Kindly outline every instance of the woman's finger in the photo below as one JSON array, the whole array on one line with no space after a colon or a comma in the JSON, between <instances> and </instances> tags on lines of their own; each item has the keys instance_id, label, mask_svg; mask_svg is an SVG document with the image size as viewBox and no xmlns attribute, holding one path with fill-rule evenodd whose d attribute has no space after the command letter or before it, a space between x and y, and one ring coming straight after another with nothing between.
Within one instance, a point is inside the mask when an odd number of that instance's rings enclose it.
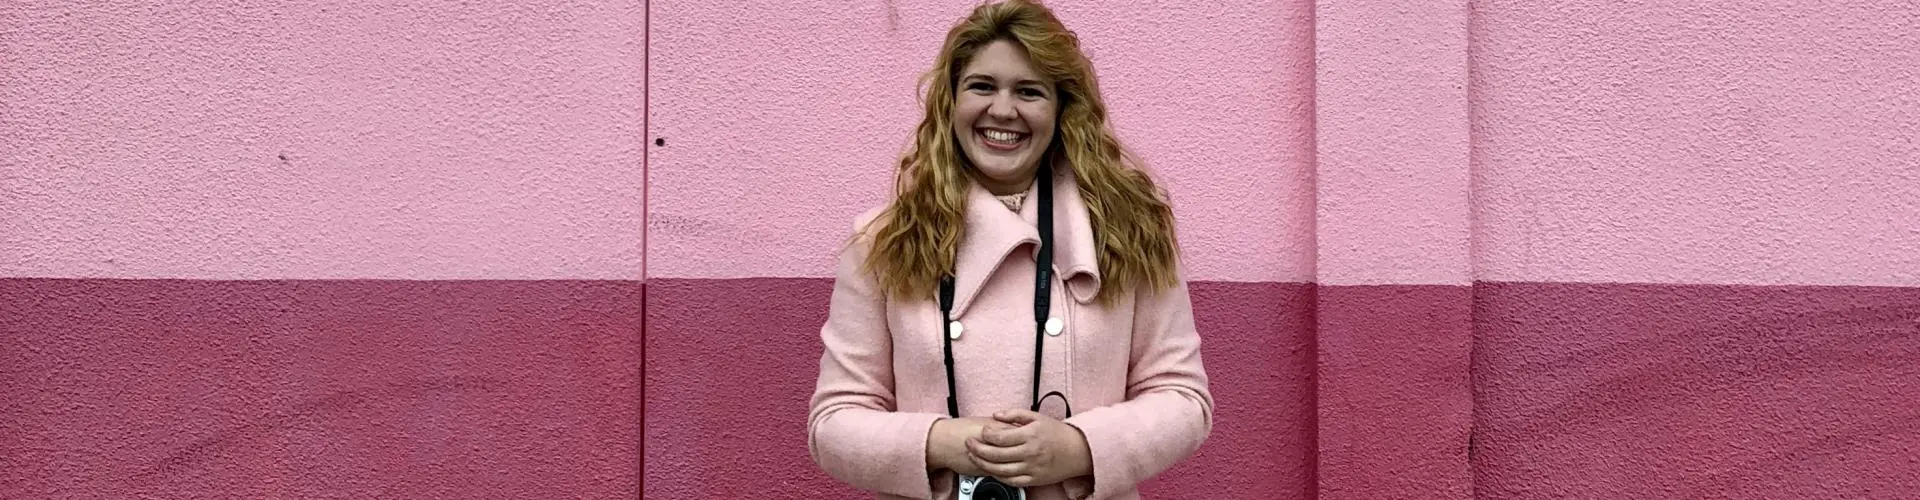
<instances>
[{"instance_id":1,"label":"woman's finger","mask_svg":"<svg viewBox=\"0 0 1920 500\"><path fill-rule=\"evenodd\" d=\"M1031 445L1023 445L1011 447L1001 447L988 444L975 439L968 439L966 443L969 454L986 463L1012 463L1026 460L1031 454Z\"/></svg>"},{"instance_id":2,"label":"woman's finger","mask_svg":"<svg viewBox=\"0 0 1920 500\"><path fill-rule=\"evenodd\" d=\"M1029 465L1025 462L999 463L987 461L976 455L969 454L969 459L977 466L988 475L998 478L1018 476L1028 474Z\"/></svg>"},{"instance_id":3,"label":"woman's finger","mask_svg":"<svg viewBox=\"0 0 1920 500\"><path fill-rule=\"evenodd\" d=\"M994 413L994 419L1003 422L1017 426L1021 426L1046 419L1050 418L1043 414L1028 410L1022 409L1011 409Z\"/></svg>"},{"instance_id":4,"label":"woman's finger","mask_svg":"<svg viewBox=\"0 0 1920 500\"><path fill-rule=\"evenodd\" d=\"M1014 427L1001 424L990 424L981 432L981 440L987 444L1002 447L1011 447L1018 446L1032 440L1035 434L1033 427Z\"/></svg>"}]
</instances>

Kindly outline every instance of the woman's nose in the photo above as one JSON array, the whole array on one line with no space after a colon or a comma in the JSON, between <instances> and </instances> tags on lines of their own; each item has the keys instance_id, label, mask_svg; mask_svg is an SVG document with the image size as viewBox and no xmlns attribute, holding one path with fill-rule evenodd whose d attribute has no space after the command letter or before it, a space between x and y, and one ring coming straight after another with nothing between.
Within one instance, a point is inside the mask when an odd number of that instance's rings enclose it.
<instances>
[{"instance_id":1,"label":"woman's nose","mask_svg":"<svg viewBox=\"0 0 1920 500\"><path fill-rule=\"evenodd\" d=\"M1017 114L1014 103L1011 96L1006 93L996 93L988 109L989 115L998 118L1004 118L1008 119L1015 118Z\"/></svg>"}]
</instances>

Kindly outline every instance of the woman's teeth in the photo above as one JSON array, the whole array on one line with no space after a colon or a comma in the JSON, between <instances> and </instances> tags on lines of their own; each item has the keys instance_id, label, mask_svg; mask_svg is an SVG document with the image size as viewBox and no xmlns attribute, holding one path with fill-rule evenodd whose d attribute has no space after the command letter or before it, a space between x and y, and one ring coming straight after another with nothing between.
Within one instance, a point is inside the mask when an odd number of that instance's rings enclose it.
<instances>
[{"instance_id":1,"label":"woman's teeth","mask_svg":"<svg viewBox=\"0 0 1920 500\"><path fill-rule=\"evenodd\" d=\"M1022 136L1019 134L996 130L987 130L982 133L987 138L998 142L1011 143L1016 141Z\"/></svg>"}]
</instances>

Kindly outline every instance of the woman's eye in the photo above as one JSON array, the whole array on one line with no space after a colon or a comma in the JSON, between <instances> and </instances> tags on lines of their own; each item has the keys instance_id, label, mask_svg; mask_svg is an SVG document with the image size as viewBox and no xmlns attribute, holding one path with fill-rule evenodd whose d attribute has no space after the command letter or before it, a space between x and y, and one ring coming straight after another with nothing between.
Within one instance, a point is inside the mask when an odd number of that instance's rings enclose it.
<instances>
[{"instance_id":1,"label":"woman's eye","mask_svg":"<svg viewBox=\"0 0 1920 500\"><path fill-rule=\"evenodd\" d=\"M968 85L967 88L970 91L983 91L990 92L994 89L991 85L983 82L975 82Z\"/></svg>"},{"instance_id":2,"label":"woman's eye","mask_svg":"<svg viewBox=\"0 0 1920 500\"><path fill-rule=\"evenodd\" d=\"M1036 98L1044 98L1045 94L1037 89L1025 88L1020 90L1021 96Z\"/></svg>"}]
</instances>

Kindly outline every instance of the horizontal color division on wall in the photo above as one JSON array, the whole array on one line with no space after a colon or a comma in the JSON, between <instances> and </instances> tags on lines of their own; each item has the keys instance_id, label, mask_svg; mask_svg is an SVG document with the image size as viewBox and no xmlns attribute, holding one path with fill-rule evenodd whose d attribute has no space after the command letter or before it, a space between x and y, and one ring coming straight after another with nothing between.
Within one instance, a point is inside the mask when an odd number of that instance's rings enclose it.
<instances>
[{"instance_id":1,"label":"horizontal color division on wall","mask_svg":"<svg viewBox=\"0 0 1920 500\"><path fill-rule=\"evenodd\" d=\"M817 371L833 251L855 215L885 200L892 167L920 111L913 84L969 1L532 3L495 1L353 7L220 2L167 6L43 0L0 7L0 271L0 498L192 497L857 497L816 469L805 454L804 404ZM1300 498L1904 498L1920 496L1915 400L1919 400L1920 278L1920 63L1920 13L1897 2L1421 2L1266 0L1224 3L1052 1L1097 65L1115 129L1173 196L1219 421L1198 455L1142 486L1147 497Z\"/></svg>"}]
</instances>

